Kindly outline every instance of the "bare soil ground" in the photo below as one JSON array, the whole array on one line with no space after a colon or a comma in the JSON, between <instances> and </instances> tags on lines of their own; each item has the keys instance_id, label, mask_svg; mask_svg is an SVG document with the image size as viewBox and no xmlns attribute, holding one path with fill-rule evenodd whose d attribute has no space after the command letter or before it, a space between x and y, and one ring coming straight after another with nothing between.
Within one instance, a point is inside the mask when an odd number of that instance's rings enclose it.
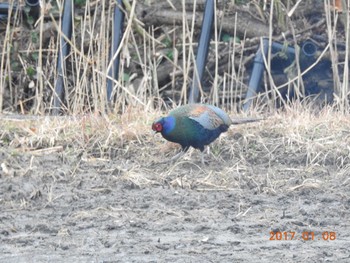
<instances>
[{"instance_id":1,"label":"bare soil ground","mask_svg":"<svg viewBox=\"0 0 350 263\"><path fill-rule=\"evenodd\" d=\"M176 163L161 163L175 154L176 150L159 136L153 138L148 130L153 114L142 120L142 116L116 120L84 119L42 119L35 121L2 120L0 124L0 262L264 262L350 262L350 203L349 118L338 113L326 112L317 116L307 113L289 113L275 114L265 121L231 128L228 132L212 145L210 154L206 155L207 165L202 165L198 151L192 151ZM282 240L269 240L280 236L269 232L282 232Z\"/></svg>"}]
</instances>

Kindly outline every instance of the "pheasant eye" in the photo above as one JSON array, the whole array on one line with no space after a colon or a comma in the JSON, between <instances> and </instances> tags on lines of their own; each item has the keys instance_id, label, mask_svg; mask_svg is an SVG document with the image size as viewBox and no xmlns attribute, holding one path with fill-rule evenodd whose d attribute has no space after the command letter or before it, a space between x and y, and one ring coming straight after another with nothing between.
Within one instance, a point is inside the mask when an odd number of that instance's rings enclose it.
<instances>
[{"instance_id":1,"label":"pheasant eye","mask_svg":"<svg viewBox=\"0 0 350 263\"><path fill-rule=\"evenodd\" d=\"M153 130L157 132L161 132L163 128L162 124L160 123L154 123L152 127Z\"/></svg>"},{"instance_id":2,"label":"pheasant eye","mask_svg":"<svg viewBox=\"0 0 350 263\"><path fill-rule=\"evenodd\" d=\"M156 125L156 130L158 131L162 131L163 127L162 124L158 123Z\"/></svg>"}]
</instances>

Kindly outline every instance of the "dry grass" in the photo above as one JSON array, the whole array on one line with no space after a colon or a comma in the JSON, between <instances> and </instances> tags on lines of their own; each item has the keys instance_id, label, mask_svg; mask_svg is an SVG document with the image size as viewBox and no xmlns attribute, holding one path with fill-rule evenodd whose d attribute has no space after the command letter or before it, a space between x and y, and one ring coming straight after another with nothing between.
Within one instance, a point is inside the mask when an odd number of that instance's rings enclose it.
<instances>
[{"instance_id":1,"label":"dry grass","mask_svg":"<svg viewBox=\"0 0 350 263\"><path fill-rule=\"evenodd\" d=\"M143 187L154 184L158 185L168 184L174 187L195 188L199 190L243 190L247 187L256 189L257 192L295 191L305 188L322 187L322 181L327 175L332 174L333 179L345 184L349 183L347 175L350 165L350 122L347 116L330 108L325 108L316 114L300 105L296 105L282 112L277 112L262 122L233 127L210 146L210 155L205 156L210 165L201 165L199 151L192 150L176 163L164 163L180 149L168 143L160 136L152 136L150 125L155 118L162 113L155 111L143 112L132 108L125 114L117 116L113 115L104 117L92 115L77 117L46 117L34 120L24 120L4 119L0 125L0 144L11 153L7 159L2 162L2 167L11 167L10 160L14 156L23 154L36 157L51 154L60 154L75 165L71 174L83 164L109 164L104 172L131 183L136 187ZM21 167L22 175L31 167Z\"/></svg>"},{"instance_id":2,"label":"dry grass","mask_svg":"<svg viewBox=\"0 0 350 263\"><path fill-rule=\"evenodd\" d=\"M119 81L115 81L114 92L115 102L112 108L115 112L124 112L130 107L141 107L147 110L162 107L165 99L167 104L186 103L195 59L195 40L194 14L191 21L186 20L186 11L183 12L183 24L179 26L166 26L160 30L153 28L146 29L137 18L136 9L138 2L134 1L127 7L125 33L119 51L122 55ZM62 34L60 28L60 24L52 15L62 11L62 1L57 1L57 6L48 4L44 6L42 16L36 29L29 31L16 24L8 23L0 43L0 111L13 111L43 115L51 112L56 78L56 63L59 38ZM70 115L90 113L103 113L107 111L106 94L107 72L111 65L109 58L111 23L114 5L109 1L87 1L85 7L86 12L76 16L74 20L70 57L65 80L66 88L63 113ZM243 54L246 47L246 41L243 37L241 43L234 42L224 43L218 40L218 31L215 31L213 45L215 51L212 55L215 68L212 77L212 88L210 92L201 91L202 100L211 103L226 104L229 109L237 109L242 105L233 98L243 98L245 89L246 59ZM337 56L337 43L340 42L349 48L349 36L336 34L341 20L345 32L349 32L349 21L347 13L337 14L331 7L332 1L326 0L325 7L327 30L329 43L324 50L320 50L318 60L329 54L334 72L334 89L336 93L335 105L343 112L348 112L348 96L349 92L348 65ZM272 79L270 70L270 61L267 57L266 62L268 77L265 85L271 87L270 91L259 96L260 109L267 107L274 108L276 101L280 99L280 89L287 86L294 88L296 94L302 98L305 88L301 77L304 73L297 67L294 74L286 84L277 86ZM270 41L272 41L272 28L277 18L285 18L288 29L292 34L293 39L297 41L296 30L288 14L287 6L292 10L297 1L271 1L271 9L267 10L265 1L255 1L256 8L266 8L259 11L270 12ZM218 72L220 53L219 46L228 45L231 52L228 62L227 71L219 77ZM171 76L172 80L162 87L158 85L159 70L166 60L172 65ZM9 21L19 14L12 12ZM348 49L345 53L345 62L349 58ZM138 74L134 69L135 65L141 69ZM164 97L163 91L172 88ZM43 17L50 18L49 22L44 22ZM95 10L89 16L91 8Z\"/></svg>"}]
</instances>

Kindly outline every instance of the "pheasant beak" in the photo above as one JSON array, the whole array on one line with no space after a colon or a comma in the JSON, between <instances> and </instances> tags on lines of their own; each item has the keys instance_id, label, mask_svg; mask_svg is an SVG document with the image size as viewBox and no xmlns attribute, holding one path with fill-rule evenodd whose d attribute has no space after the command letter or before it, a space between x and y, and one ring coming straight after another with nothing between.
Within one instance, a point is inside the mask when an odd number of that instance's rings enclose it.
<instances>
[{"instance_id":1,"label":"pheasant beak","mask_svg":"<svg viewBox=\"0 0 350 263\"><path fill-rule=\"evenodd\" d=\"M153 123L152 126L153 134L153 138L156 134L157 133L160 131L157 129L157 124L155 123Z\"/></svg>"}]
</instances>

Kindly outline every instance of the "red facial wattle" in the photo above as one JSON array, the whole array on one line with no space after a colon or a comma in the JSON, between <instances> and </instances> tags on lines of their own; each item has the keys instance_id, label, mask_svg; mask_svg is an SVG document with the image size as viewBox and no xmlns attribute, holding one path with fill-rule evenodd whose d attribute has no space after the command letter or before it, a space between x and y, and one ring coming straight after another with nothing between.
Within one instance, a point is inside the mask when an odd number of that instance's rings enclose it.
<instances>
[{"instance_id":1,"label":"red facial wattle","mask_svg":"<svg viewBox=\"0 0 350 263\"><path fill-rule=\"evenodd\" d=\"M161 123L153 123L152 127L152 131L153 130L157 132L161 132L163 129L163 127Z\"/></svg>"}]
</instances>

